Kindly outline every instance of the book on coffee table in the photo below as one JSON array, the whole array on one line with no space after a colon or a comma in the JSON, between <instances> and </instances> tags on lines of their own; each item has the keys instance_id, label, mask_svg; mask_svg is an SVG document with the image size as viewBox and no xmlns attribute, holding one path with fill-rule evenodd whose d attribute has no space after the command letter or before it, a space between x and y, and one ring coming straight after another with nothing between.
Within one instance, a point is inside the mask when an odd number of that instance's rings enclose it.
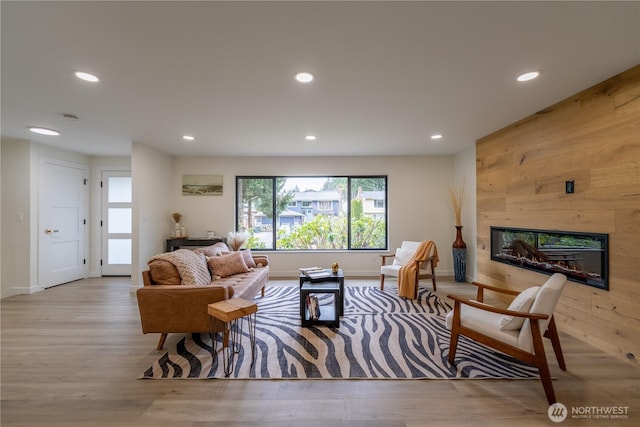
<instances>
[{"instance_id":1,"label":"book on coffee table","mask_svg":"<svg viewBox=\"0 0 640 427\"><path fill-rule=\"evenodd\" d=\"M332 274L330 270L323 269L321 270L315 271L311 271L303 274L313 280L319 279L328 278L332 277Z\"/></svg>"},{"instance_id":2,"label":"book on coffee table","mask_svg":"<svg viewBox=\"0 0 640 427\"><path fill-rule=\"evenodd\" d=\"M305 267L303 268L299 268L299 270L301 273L307 275L305 274L316 272L320 272L325 270L324 268L318 267Z\"/></svg>"}]
</instances>

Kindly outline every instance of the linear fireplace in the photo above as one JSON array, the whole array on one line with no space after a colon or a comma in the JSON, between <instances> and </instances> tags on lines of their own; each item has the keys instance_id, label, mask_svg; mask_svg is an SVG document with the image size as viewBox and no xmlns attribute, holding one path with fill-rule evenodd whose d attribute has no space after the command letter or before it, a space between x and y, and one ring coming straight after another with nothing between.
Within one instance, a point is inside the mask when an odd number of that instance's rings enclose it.
<instances>
[{"instance_id":1,"label":"linear fireplace","mask_svg":"<svg viewBox=\"0 0 640 427\"><path fill-rule=\"evenodd\" d=\"M497 227L491 226L491 259L495 261L548 274L559 272L565 274L569 280L608 291L608 234L603 234Z\"/></svg>"}]
</instances>

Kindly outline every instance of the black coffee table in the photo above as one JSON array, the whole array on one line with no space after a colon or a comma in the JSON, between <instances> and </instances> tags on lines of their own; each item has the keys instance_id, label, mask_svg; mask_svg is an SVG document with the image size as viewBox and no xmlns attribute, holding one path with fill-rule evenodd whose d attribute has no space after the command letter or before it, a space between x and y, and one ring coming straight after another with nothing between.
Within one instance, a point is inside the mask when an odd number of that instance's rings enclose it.
<instances>
[{"instance_id":1,"label":"black coffee table","mask_svg":"<svg viewBox=\"0 0 640 427\"><path fill-rule=\"evenodd\" d=\"M344 276L343 272L340 268L336 274L326 270L331 274L326 277L313 279L301 273L299 278L300 282L300 314L302 322L302 326L319 325L323 325L335 327L339 327L339 318L344 315ZM322 305L320 318L316 319L311 319L306 309L306 302L307 296L313 294L333 294L333 305Z\"/></svg>"}]
</instances>

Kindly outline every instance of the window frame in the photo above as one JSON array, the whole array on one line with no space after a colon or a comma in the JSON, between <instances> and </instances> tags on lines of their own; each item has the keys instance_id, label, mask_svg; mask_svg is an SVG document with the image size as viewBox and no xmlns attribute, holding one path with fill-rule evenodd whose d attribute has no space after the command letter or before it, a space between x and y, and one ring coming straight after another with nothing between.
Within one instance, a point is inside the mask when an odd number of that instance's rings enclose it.
<instances>
[{"instance_id":1,"label":"window frame","mask_svg":"<svg viewBox=\"0 0 640 427\"><path fill-rule=\"evenodd\" d=\"M277 196L277 183L279 179L325 178L330 179L343 178L347 180L346 190L347 196L346 206L347 214L346 220L347 226L347 247L339 249L320 248L316 249L283 249L277 247L278 237L278 230L273 226L271 248L252 248L252 251L270 251L284 253L289 252L293 253L298 252L323 251L328 252L356 252L379 251L388 251L389 243L389 226L388 222L389 214L388 191L388 175L290 175L268 175L270 176L258 175L254 176L248 175L241 176L236 176L235 195L235 223L234 230L239 231L240 220L239 216L245 213L238 208L242 205L242 201L238 198L243 196L239 192L240 184L241 180L256 179L271 180L272 192L272 212L276 212ZM383 247L369 248L356 248L352 247L352 229L351 202L356 195L351 192L352 180L363 179L384 179L384 243ZM292 206L291 202L286 206L291 207L296 205L304 209L304 203L297 203ZM312 202L311 210L316 210ZM275 217L271 222L275 224Z\"/></svg>"}]
</instances>

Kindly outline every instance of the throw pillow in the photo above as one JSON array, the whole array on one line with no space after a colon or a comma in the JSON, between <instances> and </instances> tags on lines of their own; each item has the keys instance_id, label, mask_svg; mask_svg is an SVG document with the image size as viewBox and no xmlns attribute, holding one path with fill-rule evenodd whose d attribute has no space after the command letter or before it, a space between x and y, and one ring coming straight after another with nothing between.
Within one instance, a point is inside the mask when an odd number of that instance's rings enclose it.
<instances>
[{"instance_id":1,"label":"throw pillow","mask_svg":"<svg viewBox=\"0 0 640 427\"><path fill-rule=\"evenodd\" d=\"M399 249L401 248L397 248L395 254L395 256L393 261L393 265L398 265L403 266L408 263L411 259L414 253L414 251Z\"/></svg>"},{"instance_id":2,"label":"throw pillow","mask_svg":"<svg viewBox=\"0 0 640 427\"><path fill-rule=\"evenodd\" d=\"M197 249L195 250L202 253L206 256L209 257L222 255L224 253L228 253L229 249L227 245L223 242L219 242L209 246Z\"/></svg>"},{"instance_id":3,"label":"throw pillow","mask_svg":"<svg viewBox=\"0 0 640 427\"><path fill-rule=\"evenodd\" d=\"M177 269L171 262L160 259L156 259L149 262L148 264L152 280L155 285L183 285Z\"/></svg>"},{"instance_id":4,"label":"throw pillow","mask_svg":"<svg viewBox=\"0 0 640 427\"><path fill-rule=\"evenodd\" d=\"M210 257L207 262L209 270L212 276L225 277L235 274L248 272L249 270L240 252L231 252L231 253L224 255Z\"/></svg>"},{"instance_id":5,"label":"throw pillow","mask_svg":"<svg viewBox=\"0 0 640 427\"><path fill-rule=\"evenodd\" d=\"M508 308L508 310L528 313L540 288L538 285L524 290L512 301ZM521 328L525 320L523 317L510 316L504 315L500 320L500 330L517 330Z\"/></svg>"},{"instance_id":6,"label":"throw pillow","mask_svg":"<svg viewBox=\"0 0 640 427\"><path fill-rule=\"evenodd\" d=\"M209 283L211 279L207 266L204 253L192 251L188 249L178 249L178 250L153 256L148 265L157 260L162 260L170 262L176 269L183 285L205 285Z\"/></svg>"},{"instance_id":7,"label":"throw pillow","mask_svg":"<svg viewBox=\"0 0 640 427\"><path fill-rule=\"evenodd\" d=\"M243 255L243 258L247 267L250 268L256 267L256 264L254 260L250 249L245 249L239 252Z\"/></svg>"}]
</instances>

